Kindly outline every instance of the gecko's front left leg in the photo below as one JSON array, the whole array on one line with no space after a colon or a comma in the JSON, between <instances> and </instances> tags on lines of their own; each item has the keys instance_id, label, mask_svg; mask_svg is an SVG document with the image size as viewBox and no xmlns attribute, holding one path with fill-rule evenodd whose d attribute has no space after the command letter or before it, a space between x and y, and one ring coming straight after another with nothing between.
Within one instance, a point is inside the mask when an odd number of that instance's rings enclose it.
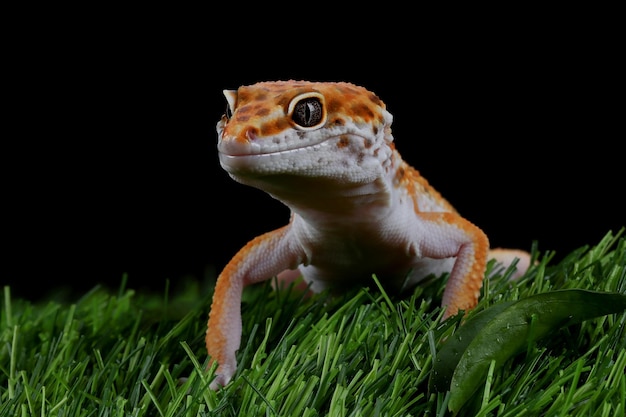
<instances>
[{"instance_id":1,"label":"gecko's front left leg","mask_svg":"<svg viewBox=\"0 0 626 417\"><path fill-rule=\"evenodd\" d=\"M486 267L489 248L489 242L485 233L479 228L470 222L456 214L444 212L430 213L419 213L422 221L424 235L420 243L421 255L432 258L438 258L456 257L455 261L443 294L442 306L446 309L443 318L447 318L456 314L460 311L466 311L475 307L478 301Z\"/></svg>"}]
</instances>

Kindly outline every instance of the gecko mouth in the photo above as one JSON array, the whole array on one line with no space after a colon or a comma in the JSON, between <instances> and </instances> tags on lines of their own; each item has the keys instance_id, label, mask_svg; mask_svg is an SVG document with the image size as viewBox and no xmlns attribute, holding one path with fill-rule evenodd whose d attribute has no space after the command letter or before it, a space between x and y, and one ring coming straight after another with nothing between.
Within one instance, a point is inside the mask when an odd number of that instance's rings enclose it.
<instances>
[{"instance_id":1,"label":"gecko mouth","mask_svg":"<svg viewBox=\"0 0 626 417\"><path fill-rule=\"evenodd\" d=\"M302 152L319 151L328 146L333 139L338 139L340 136L330 136L316 142L305 144L295 147L282 147L278 145L270 147L261 145L254 142L249 142L245 144L238 143L234 140L223 140L218 143L218 150L220 157L229 158L253 158L257 157L287 155Z\"/></svg>"},{"instance_id":2,"label":"gecko mouth","mask_svg":"<svg viewBox=\"0 0 626 417\"><path fill-rule=\"evenodd\" d=\"M285 155L308 151L314 151L319 150L323 148L326 141L322 142L311 145L304 146L296 148L273 150L264 151L260 150L257 152L224 152L221 150L219 150L220 155L222 155L227 158L261 158L266 156L270 156Z\"/></svg>"},{"instance_id":3,"label":"gecko mouth","mask_svg":"<svg viewBox=\"0 0 626 417\"><path fill-rule=\"evenodd\" d=\"M218 154L221 166L228 172L232 174L238 173L242 174L246 172L251 173L275 173L287 171L297 171L299 167L310 164L314 161L319 161L323 160L326 153L323 149L329 147L329 140L323 142L296 148L254 153L225 153L220 150ZM312 155L319 154L319 156L312 157Z\"/></svg>"},{"instance_id":4,"label":"gecko mouth","mask_svg":"<svg viewBox=\"0 0 626 417\"><path fill-rule=\"evenodd\" d=\"M288 174L311 176L324 175L331 171L326 167L335 164L340 160L347 162L350 158L346 156L346 152L351 152L351 143L361 136L355 136L352 141L349 136L344 134L325 137L321 140L297 143L297 147L292 146L288 148L279 144L272 146L261 146L252 142L244 143L237 143L233 140L221 141L218 145L218 153L220 164L229 174L237 176L278 175Z\"/></svg>"}]
</instances>

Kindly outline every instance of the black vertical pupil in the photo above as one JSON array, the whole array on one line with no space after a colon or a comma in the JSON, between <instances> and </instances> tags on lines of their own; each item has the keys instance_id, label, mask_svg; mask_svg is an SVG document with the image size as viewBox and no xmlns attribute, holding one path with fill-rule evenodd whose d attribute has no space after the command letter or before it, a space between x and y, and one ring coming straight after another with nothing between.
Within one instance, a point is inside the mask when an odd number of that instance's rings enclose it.
<instances>
[{"instance_id":1,"label":"black vertical pupil","mask_svg":"<svg viewBox=\"0 0 626 417\"><path fill-rule=\"evenodd\" d=\"M306 98L296 103L292 115L292 119L299 125L303 127L311 127L320 123L322 119L322 104L318 98Z\"/></svg>"}]
</instances>

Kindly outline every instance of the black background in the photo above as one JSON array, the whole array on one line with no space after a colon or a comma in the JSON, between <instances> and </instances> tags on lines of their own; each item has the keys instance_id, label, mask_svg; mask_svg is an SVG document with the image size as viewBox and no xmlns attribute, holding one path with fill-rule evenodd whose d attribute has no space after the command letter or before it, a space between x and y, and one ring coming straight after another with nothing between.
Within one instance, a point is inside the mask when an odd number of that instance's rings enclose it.
<instances>
[{"instance_id":1,"label":"black background","mask_svg":"<svg viewBox=\"0 0 626 417\"><path fill-rule=\"evenodd\" d=\"M9 90L3 158L3 280L17 296L36 299L68 285L77 295L99 283L115 288L127 272L130 286L146 291L162 291L166 281L210 280L248 239L288 222L288 212L281 204L256 190L234 183L218 165L215 126L226 105L221 91L263 80L292 79L352 81L378 93L394 116L393 130L397 148L461 213L486 231L493 245L529 249L536 240L541 251L555 250L558 258L583 245L594 244L608 232L624 226L623 97L623 63L610 42L612 34L578 26L554 31L519 25L507 31L508 22L489 29L468 26L453 33L444 27L400 34L388 32L372 37L373 29L356 24L322 39L327 30L243 30L240 21L226 29L215 27L218 17L208 14L203 22L167 19L124 22L116 19L58 25L25 38L26 44L15 45L4 65L11 73L4 87Z\"/></svg>"}]
</instances>

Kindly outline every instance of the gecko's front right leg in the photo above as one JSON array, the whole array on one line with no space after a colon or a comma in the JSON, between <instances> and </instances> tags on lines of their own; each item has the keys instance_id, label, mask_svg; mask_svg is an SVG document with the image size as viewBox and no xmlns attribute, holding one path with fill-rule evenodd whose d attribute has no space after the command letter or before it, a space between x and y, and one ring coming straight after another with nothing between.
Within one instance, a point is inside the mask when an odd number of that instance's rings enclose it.
<instances>
[{"instance_id":1,"label":"gecko's front right leg","mask_svg":"<svg viewBox=\"0 0 626 417\"><path fill-rule=\"evenodd\" d=\"M242 329L241 314L241 298L244 287L250 284L261 282L269 279L286 269L293 268L300 262L297 252L289 246L289 225L282 228L264 234L253 239L240 250L230 261L218 277L208 321L205 341L208 354L210 358L209 367L216 361L218 365L215 378L209 387L214 390L229 383L235 373L237 365L236 358L236 353L240 346Z\"/></svg>"}]
</instances>

